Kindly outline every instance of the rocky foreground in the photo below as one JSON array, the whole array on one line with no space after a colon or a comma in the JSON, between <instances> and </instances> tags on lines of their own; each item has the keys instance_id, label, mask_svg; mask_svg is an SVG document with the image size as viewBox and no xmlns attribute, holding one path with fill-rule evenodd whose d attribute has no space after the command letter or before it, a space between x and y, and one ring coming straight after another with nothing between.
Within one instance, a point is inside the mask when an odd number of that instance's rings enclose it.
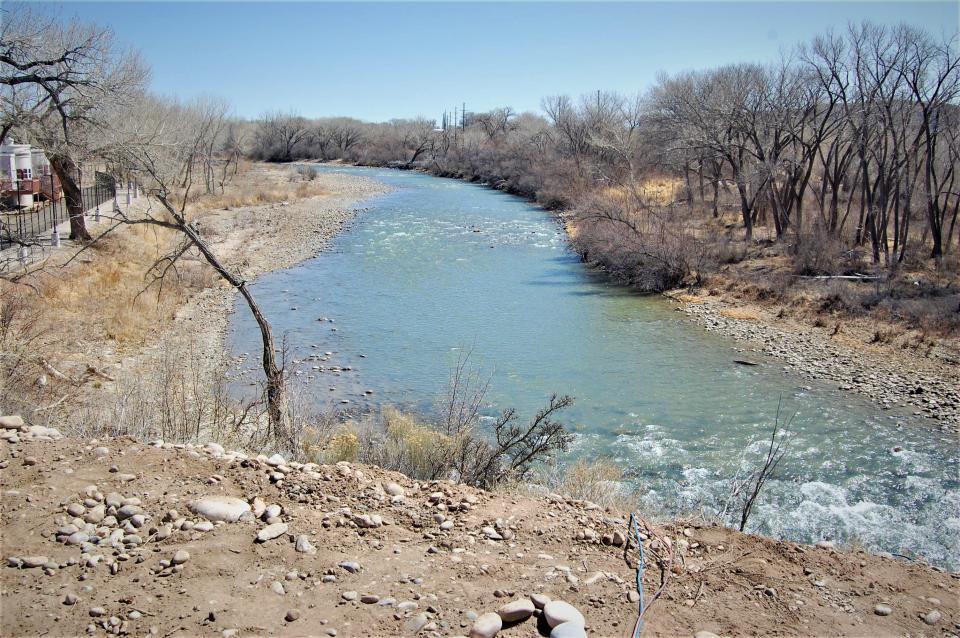
<instances>
[{"instance_id":1,"label":"rocky foreground","mask_svg":"<svg viewBox=\"0 0 960 638\"><path fill-rule=\"evenodd\" d=\"M636 547L625 547L629 535L625 518L590 503L550 495L540 498L486 492L448 482L420 482L378 468L341 463L334 465L303 464L226 450L214 443L198 446L120 439L81 441L64 438L55 429L24 425L20 419L0 416L0 485L3 495L2 635L6 636L113 635L516 636L626 636L632 633L639 609L635 587ZM689 522L657 526L644 543L672 545L677 556L664 593L645 616L644 635L953 635L958 631L958 575L881 556L780 542ZM649 601L664 575L651 560L645 571L644 588Z\"/></svg>"}]
</instances>

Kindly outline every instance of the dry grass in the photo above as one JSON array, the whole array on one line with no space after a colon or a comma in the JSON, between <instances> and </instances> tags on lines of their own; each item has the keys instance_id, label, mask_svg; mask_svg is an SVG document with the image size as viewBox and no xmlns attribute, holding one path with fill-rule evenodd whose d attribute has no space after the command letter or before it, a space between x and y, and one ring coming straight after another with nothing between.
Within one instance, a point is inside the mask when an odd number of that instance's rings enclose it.
<instances>
[{"instance_id":1,"label":"dry grass","mask_svg":"<svg viewBox=\"0 0 960 638\"><path fill-rule=\"evenodd\" d=\"M89 365L110 374L113 365L156 344L162 338L179 309L198 292L221 284L216 275L199 256L187 253L160 285L147 275L157 260L169 253L179 239L175 232L148 225L122 226L80 252L66 250L55 252L25 286L0 280L0 316L5 317L0 352L0 381L4 387L0 407L15 408L48 404L63 397L50 394L57 377L45 367L44 361L87 389ZM324 189L285 168L256 166L245 167L242 178L227 184L224 194L200 196L190 205L199 218L223 206L243 206L265 202L290 201L322 194ZM67 403L84 400L83 392L71 388ZM95 234L108 228L105 223L90 228ZM139 199L139 206L149 206L149 199Z\"/></svg>"},{"instance_id":2,"label":"dry grass","mask_svg":"<svg viewBox=\"0 0 960 638\"><path fill-rule=\"evenodd\" d=\"M580 500L585 500L604 505L612 505L612 498L619 492L619 483L623 478L623 470L612 462L600 459L590 462L580 459L566 468L558 488L565 495Z\"/></svg>"},{"instance_id":3,"label":"dry grass","mask_svg":"<svg viewBox=\"0 0 960 638\"><path fill-rule=\"evenodd\" d=\"M292 172L287 169L270 166L242 164L239 175L230 182L222 193L199 193L191 196L187 212L197 215L209 210L227 209L288 201L293 201L329 194L322 186L298 173Z\"/></svg>"},{"instance_id":4,"label":"dry grass","mask_svg":"<svg viewBox=\"0 0 960 638\"><path fill-rule=\"evenodd\" d=\"M157 325L171 319L176 308L189 294L196 277L187 277L187 273L198 269L199 264L186 264L179 269L180 281L168 281L162 289L156 285L149 287L145 274L154 262L171 248L173 239L168 231L159 231L145 227L125 228L84 253L82 258L68 266L54 270L45 277L38 297L30 301L38 306L45 316L59 324L58 332L72 339L115 342L119 347L143 344L149 334L156 331ZM200 277L201 285L213 282Z\"/></svg>"},{"instance_id":5,"label":"dry grass","mask_svg":"<svg viewBox=\"0 0 960 638\"><path fill-rule=\"evenodd\" d=\"M725 308L720 311L720 314L725 317L737 320L744 321L757 322L761 320L759 313L754 309L738 307L732 308Z\"/></svg>"},{"instance_id":6,"label":"dry grass","mask_svg":"<svg viewBox=\"0 0 960 638\"><path fill-rule=\"evenodd\" d=\"M662 206L672 204L681 198L685 186L681 179L673 177L663 177L651 176L644 179L638 184L637 193L647 204ZM601 195L623 202L631 201L634 197L627 187L619 186L611 186L603 189Z\"/></svg>"}]
</instances>

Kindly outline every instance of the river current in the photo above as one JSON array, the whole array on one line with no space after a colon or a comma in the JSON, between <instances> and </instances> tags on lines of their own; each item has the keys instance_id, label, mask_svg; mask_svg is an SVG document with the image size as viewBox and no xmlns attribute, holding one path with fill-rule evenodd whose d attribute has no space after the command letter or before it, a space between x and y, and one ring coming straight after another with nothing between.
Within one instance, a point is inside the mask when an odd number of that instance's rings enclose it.
<instances>
[{"instance_id":1,"label":"river current","mask_svg":"<svg viewBox=\"0 0 960 638\"><path fill-rule=\"evenodd\" d=\"M779 404L790 435L789 451L753 514L747 531L804 542L826 539L909 557L919 556L947 568L960 569L960 467L956 439L911 416L882 410L859 397L786 373L777 361L750 354L761 366L735 365L740 345L703 330L664 299L637 295L612 285L580 263L567 247L564 232L546 212L524 200L478 185L395 170L324 166L317 169L366 175L396 187L393 192L368 201L351 226L323 254L296 267L262 276L251 287L279 335L285 334L298 377L317 406L345 407L392 405L429 411L446 386L451 367L468 350L471 363L490 377L488 414L513 406L523 416L532 415L554 393L573 395L576 404L559 416L577 436L564 462L577 458L613 460L627 471L624 489L637 490L647 511L667 516L713 511L720 506L738 469L762 455ZM257 326L240 306L231 321L230 344L234 354L259 352ZM244 365L253 376L254 360Z\"/></svg>"}]
</instances>

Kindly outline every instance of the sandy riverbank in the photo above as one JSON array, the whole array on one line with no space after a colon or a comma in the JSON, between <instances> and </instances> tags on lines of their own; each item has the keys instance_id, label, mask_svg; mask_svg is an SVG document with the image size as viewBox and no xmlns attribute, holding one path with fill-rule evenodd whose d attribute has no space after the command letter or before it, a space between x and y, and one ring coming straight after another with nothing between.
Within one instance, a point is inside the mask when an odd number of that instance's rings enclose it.
<instances>
[{"instance_id":1,"label":"sandy riverbank","mask_svg":"<svg viewBox=\"0 0 960 638\"><path fill-rule=\"evenodd\" d=\"M227 266L239 272L249 281L267 272L291 267L315 256L353 219L365 200L388 192L390 187L369 178L341 173L318 173L311 185L323 190L323 194L296 201L210 211L201 217L201 225L215 252ZM192 297L179 309L161 336L141 352L125 360L123 367L129 370L146 370L154 367L153 360L171 348L190 349L201 354L207 365L223 369L228 363L229 354L226 350L225 339L237 296L236 290L217 284ZM295 171L293 166L258 165L255 169L277 180L284 180Z\"/></svg>"}]
</instances>

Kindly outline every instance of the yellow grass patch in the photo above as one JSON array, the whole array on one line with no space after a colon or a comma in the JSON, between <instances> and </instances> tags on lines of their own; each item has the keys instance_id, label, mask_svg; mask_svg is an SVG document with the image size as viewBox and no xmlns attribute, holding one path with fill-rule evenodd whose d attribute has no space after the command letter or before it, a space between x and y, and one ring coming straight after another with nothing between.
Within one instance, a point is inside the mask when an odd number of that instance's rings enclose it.
<instances>
[{"instance_id":1,"label":"yellow grass patch","mask_svg":"<svg viewBox=\"0 0 960 638\"><path fill-rule=\"evenodd\" d=\"M725 308L720 311L721 316L743 321L759 322L761 318L758 312L752 309L737 307L735 308Z\"/></svg>"},{"instance_id":2,"label":"yellow grass patch","mask_svg":"<svg viewBox=\"0 0 960 638\"><path fill-rule=\"evenodd\" d=\"M611 186L604 188L601 192L603 196L623 202L630 202L638 197L651 205L665 205L675 202L679 198L683 188L683 181L677 178L661 177L652 177L641 180L635 187L629 186Z\"/></svg>"},{"instance_id":3,"label":"yellow grass patch","mask_svg":"<svg viewBox=\"0 0 960 638\"><path fill-rule=\"evenodd\" d=\"M194 215L211 210L235 208L303 199L330 194L318 181L308 181L288 167L261 166L254 167L242 167L239 173L226 186L223 192L207 193L194 193L189 197L188 212Z\"/></svg>"}]
</instances>

